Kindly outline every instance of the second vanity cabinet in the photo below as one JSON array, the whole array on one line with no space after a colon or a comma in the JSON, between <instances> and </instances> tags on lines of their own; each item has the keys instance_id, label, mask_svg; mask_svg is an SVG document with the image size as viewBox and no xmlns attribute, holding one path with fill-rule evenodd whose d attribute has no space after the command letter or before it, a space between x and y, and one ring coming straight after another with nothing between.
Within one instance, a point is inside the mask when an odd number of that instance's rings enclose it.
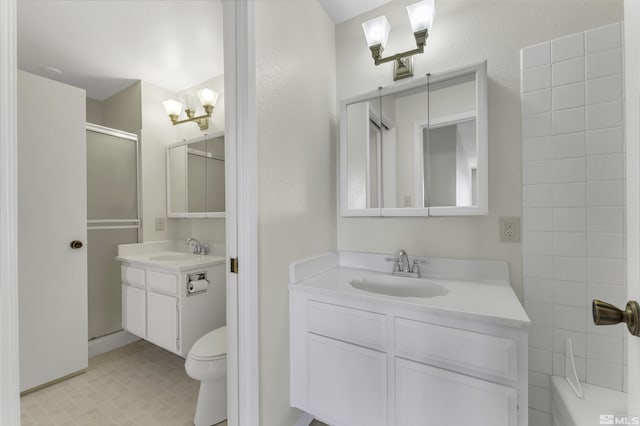
<instances>
[{"instance_id":1,"label":"second vanity cabinet","mask_svg":"<svg viewBox=\"0 0 640 426\"><path fill-rule=\"evenodd\" d=\"M208 332L225 324L226 320L225 272L222 260L217 264L186 269L177 268L173 269L125 261L122 267L123 329L184 358L197 339ZM209 283L206 291L199 293L189 293L188 288L189 280L205 276Z\"/></svg>"},{"instance_id":2,"label":"second vanity cabinet","mask_svg":"<svg viewBox=\"0 0 640 426\"><path fill-rule=\"evenodd\" d=\"M291 405L310 413L320 420L334 426L407 426L424 425L525 426L527 422L527 328L484 321L394 301L387 303L301 285L290 285L291 346Z\"/></svg>"}]
</instances>

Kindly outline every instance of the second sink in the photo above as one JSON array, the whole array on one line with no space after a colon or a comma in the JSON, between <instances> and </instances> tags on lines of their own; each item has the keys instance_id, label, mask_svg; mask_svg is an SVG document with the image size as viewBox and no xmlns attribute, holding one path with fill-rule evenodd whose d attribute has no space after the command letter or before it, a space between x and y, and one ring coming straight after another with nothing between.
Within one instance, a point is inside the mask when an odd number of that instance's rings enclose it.
<instances>
[{"instance_id":1,"label":"second sink","mask_svg":"<svg viewBox=\"0 0 640 426\"><path fill-rule=\"evenodd\" d=\"M448 293L448 289L441 285L432 281L420 278L413 278L388 275L369 275L353 279L350 283L352 287L369 292L400 297L419 297L426 298L440 296L444 295Z\"/></svg>"}]
</instances>

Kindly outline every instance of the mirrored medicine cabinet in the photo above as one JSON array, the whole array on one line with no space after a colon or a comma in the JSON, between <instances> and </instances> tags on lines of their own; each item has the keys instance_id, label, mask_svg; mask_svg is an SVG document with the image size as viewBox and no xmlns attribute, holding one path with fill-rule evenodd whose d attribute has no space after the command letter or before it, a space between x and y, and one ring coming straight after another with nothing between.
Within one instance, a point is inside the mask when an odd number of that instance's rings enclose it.
<instances>
[{"instance_id":1,"label":"mirrored medicine cabinet","mask_svg":"<svg viewBox=\"0 0 640 426\"><path fill-rule=\"evenodd\" d=\"M167 209L169 218L225 218L225 159L224 132L219 132L170 145L167 148L166 160L167 170Z\"/></svg>"},{"instance_id":2,"label":"mirrored medicine cabinet","mask_svg":"<svg viewBox=\"0 0 640 426\"><path fill-rule=\"evenodd\" d=\"M340 141L340 200L342 216L447 216L488 214L488 135L486 62L485 62L415 79L411 81L382 88L341 102Z\"/></svg>"}]
</instances>

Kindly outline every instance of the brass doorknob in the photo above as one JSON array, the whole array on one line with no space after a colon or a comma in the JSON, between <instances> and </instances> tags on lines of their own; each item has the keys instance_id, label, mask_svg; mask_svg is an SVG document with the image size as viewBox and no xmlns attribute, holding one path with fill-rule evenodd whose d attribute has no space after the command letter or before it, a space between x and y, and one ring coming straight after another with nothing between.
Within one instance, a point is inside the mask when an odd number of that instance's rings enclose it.
<instances>
[{"instance_id":1,"label":"brass doorknob","mask_svg":"<svg viewBox=\"0 0 640 426\"><path fill-rule=\"evenodd\" d=\"M634 301L627 302L626 308L624 311L609 303L596 299L594 299L592 303L592 312L594 324L599 325L612 325L622 322L626 323L629 331L632 335L640 336L640 305Z\"/></svg>"},{"instance_id":2,"label":"brass doorknob","mask_svg":"<svg viewBox=\"0 0 640 426\"><path fill-rule=\"evenodd\" d=\"M77 240L74 240L70 242L70 247L73 249L79 249L83 247L83 243L81 241Z\"/></svg>"}]
</instances>

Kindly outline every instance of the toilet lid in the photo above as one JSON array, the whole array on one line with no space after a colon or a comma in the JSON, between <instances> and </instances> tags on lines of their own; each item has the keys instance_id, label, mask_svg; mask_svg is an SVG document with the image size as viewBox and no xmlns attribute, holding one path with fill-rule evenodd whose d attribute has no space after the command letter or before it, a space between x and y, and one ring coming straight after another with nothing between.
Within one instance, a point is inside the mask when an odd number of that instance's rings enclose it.
<instances>
[{"instance_id":1,"label":"toilet lid","mask_svg":"<svg viewBox=\"0 0 640 426\"><path fill-rule=\"evenodd\" d=\"M206 334L196 341L196 342L192 347L190 351L190 357L196 360L204 360L226 356L226 326L223 326Z\"/></svg>"}]
</instances>

